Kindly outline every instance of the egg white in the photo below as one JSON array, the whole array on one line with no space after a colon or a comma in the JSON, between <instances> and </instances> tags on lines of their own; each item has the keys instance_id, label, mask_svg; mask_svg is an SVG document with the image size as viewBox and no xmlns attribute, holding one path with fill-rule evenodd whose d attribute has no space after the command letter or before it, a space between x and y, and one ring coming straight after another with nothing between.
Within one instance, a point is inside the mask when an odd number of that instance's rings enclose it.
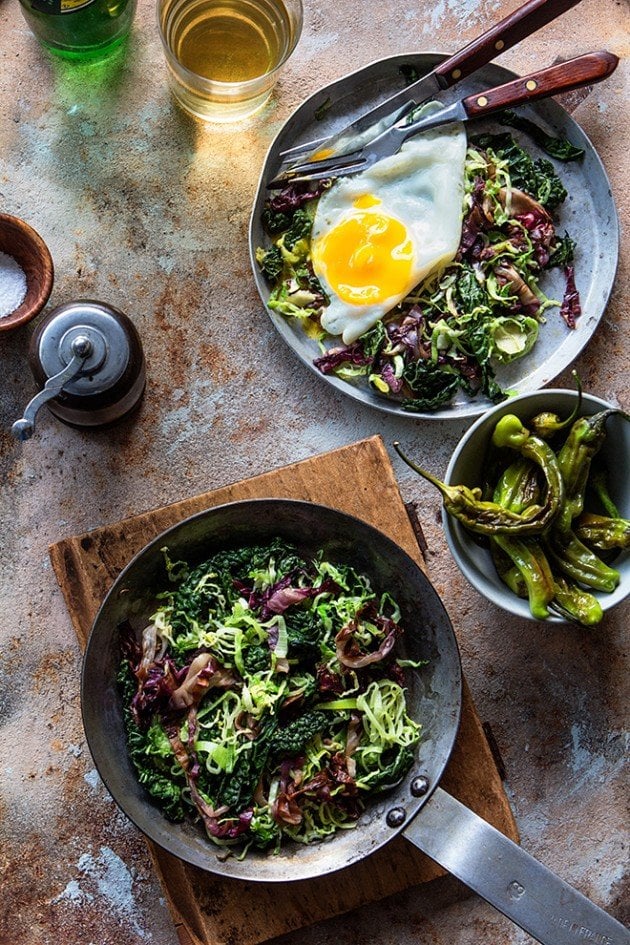
<instances>
[{"instance_id":1,"label":"egg white","mask_svg":"<svg viewBox=\"0 0 630 945\"><path fill-rule=\"evenodd\" d=\"M331 301L321 317L322 327L331 335L341 335L344 344L350 344L379 321L419 283L435 270L453 261L460 242L464 185L464 166L467 143L462 125L451 125L423 133L406 142L398 153L380 161L365 171L352 177L340 178L320 198L313 224L311 247L314 270ZM342 249L344 258L340 259L339 240L334 243L334 259L331 254L331 236L350 220L370 211L370 207L383 218L390 218L402 225L411 248L411 263L401 277L392 280L391 292L385 276L377 302L349 301L348 287L330 274L340 267L352 279L353 257L357 252L377 256L388 251L380 247L351 245Z\"/></svg>"}]
</instances>

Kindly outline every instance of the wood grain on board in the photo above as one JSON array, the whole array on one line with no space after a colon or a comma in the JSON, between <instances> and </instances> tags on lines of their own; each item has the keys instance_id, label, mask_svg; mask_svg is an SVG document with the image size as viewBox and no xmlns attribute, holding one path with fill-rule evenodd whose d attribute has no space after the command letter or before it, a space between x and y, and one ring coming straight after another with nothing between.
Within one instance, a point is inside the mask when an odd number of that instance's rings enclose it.
<instances>
[{"instance_id":1,"label":"wood grain on board","mask_svg":"<svg viewBox=\"0 0 630 945\"><path fill-rule=\"evenodd\" d=\"M191 515L222 503L255 498L295 498L327 505L363 519L391 537L424 568L416 533L402 501L386 449L378 436L354 444L97 529L86 534L65 539L50 547L50 556L79 641L83 648L100 603L120 571L137 552L165 529ZM339 873L293 884L260 884L224 879L186 864L148 841L155 868L160 877L183 945L253 945L437 878L445 871L400 836L370 857ZM451 759L441 782L443 787L515 841L519 837L497 768L466 684L464 684L461 726Z\"/></svg>"}]
</instances>

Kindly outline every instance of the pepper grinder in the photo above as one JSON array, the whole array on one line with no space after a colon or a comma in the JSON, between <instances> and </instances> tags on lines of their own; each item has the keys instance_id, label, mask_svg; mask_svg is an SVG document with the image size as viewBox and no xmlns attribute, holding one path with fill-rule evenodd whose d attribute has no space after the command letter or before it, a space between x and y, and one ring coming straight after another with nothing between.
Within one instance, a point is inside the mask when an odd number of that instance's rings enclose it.
<instances>
[{"instance_id":1,"label":"pepper grinder","mask_svg":"<svg viewBox=\"0 0 630 945\"><path fill-rule=\"evenodd\" d=\"M58 306L41 322L32 338L29 350L29 365L40 391L29 403L22 418L13 424L12 433L17 439L26 440L33 436L36 414L43 404L62 422L79 428L97 428L112 424L130 413L141 399L145 386L145 360L139 335L131 320L122 312L107 303L91 300L79 300Z\"/></svg>"}]
</instances>

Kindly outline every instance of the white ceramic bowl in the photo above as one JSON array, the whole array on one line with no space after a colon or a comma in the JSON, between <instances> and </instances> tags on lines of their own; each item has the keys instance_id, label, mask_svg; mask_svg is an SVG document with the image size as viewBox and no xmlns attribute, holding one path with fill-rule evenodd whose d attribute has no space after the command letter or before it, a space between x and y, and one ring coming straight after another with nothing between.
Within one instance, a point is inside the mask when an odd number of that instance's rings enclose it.
<instances>
[{"instance_id":1,"label":"white ceramic bowl","mask_svg":"<svg viewBox=\"0 0 630 945\"><path fill-rule=\"evenodd\" d=\"M494 428L502 416L515 413L527 427L529 420L542 411L553 411L563 418L569 414L575 405L577 394L572 390L549 389L514 397L491 409L473 424L457 445L446 472L445 481L449 485L464 484L472 487L481 485L481 472ZM489 550L480 546L455 518L444 512L444 528L449 547L458 566L466 578L481 594L501 608L515 615L533 620L527 600L521 599L503 584L496 571ZM616 414L608 418L606 440L601 452L608 470L610 495L624 518L630 518L630 423ZM613 565L621 574L621 581L613 593L594 592L605 612L621 602L630 590L630 553L624 552L615 559ZM599 398L583 394L580 415L591 415L612 406ZM548 620L562 622L562 617L550 616Z\"/></svg>"}]
</instances>

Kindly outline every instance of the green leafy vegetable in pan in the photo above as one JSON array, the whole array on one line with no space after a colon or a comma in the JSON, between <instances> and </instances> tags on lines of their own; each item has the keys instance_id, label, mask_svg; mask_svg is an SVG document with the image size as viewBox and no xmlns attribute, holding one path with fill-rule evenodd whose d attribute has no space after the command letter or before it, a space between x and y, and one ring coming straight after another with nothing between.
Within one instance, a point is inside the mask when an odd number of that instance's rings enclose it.
<instances>
[{"instance_id":1,"label":"green leafy vegetable in pan","mask_svg":"<svg viewBox=\"0 0 630 945\"><path fill-rule=\"evenodd\" d=\"M320 556L311 561L302 560L294 548L277 538L268 544L221 551L195 568L164 555L171 586L161 594L161 603L139 640L129 624L121 626L122 659L119 675L129 753L140 782L170 820L199 817L211 841L220 845L277 849L286 837L306 844L355 825L367 797L397 783L411 766L421 727L406 714L403 664L396 658L396 644L402 633L398 606L387 593L377 597L366 577Z\"/></svg>"}]
</instances>

